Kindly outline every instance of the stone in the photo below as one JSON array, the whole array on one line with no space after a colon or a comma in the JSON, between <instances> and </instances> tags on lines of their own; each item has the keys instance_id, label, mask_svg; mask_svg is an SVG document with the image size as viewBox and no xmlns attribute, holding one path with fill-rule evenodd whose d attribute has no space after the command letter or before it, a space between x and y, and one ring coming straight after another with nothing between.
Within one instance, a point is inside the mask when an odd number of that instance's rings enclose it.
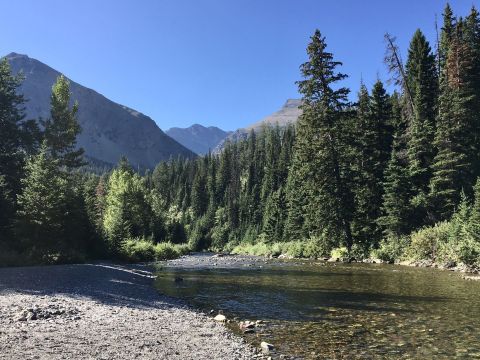
<instances>
[{"instance_id":1,"label":"stone","mask_svg":"<svg viewBox=\"0 0 480 360\"><path fill-rule=\"evenodd\" d=\"M214 320L218 322L224 322L226 321L226 317L224 315L220 314L218 314L218 315L214 317Z\"/></svg>"},{"instance_id":2,"label":"stone","mask_svg":"<svg viewBox=\"0 0 480 360\"><path fill-rule=\"evenodd\" d=\"M261 342L260 346L263 352L267 354L274 349L274 346L272 344L262 341L264 342Z\"/></svg>"}]
</instances>

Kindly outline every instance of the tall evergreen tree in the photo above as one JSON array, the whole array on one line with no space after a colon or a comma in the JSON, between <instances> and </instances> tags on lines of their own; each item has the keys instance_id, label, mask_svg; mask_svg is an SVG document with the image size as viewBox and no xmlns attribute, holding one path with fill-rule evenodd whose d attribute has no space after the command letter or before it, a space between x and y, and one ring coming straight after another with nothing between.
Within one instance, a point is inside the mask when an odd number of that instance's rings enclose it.
<instances>
[{"instance_id":1,"label":"tall evergreen tree","mask_svg":"<svg viewBox=\"0 0 480 360\"><path fill-rule=\"evenodd\" d=\"M33 257L41 261L53 261L58 254L66 248L65 237L67 214L68 181L58 167L58 160L51 157L44 141L38 155L34 156L26 163L26 177L22 179L23 191L18 197L19 208L17 214L17 234Z\"/></svg>"},{"instance_id":2,"label":"tall evergreen tree","mask_svg":"<svg viewBox=\"0 0 480 360\"><path fill-rule=\"evenodd\" d=\"M397 236L406 234L411 230L412 210L410 201L413 193L408 165L406 138L407 122L402 111L401 99L398 93L394 93L391 98L392 110L392 125L394 129L393 138L392 151L384 173L383 189L382 214L377 221L385 235L390 236Z\"/></svg>"},{"instance_id":3,"label":"tall evergreen tree","mask_svg":"<svg viewBox=\"0 0 480 360\"><path fill-rule=\"evenodd\" d=\"M471 72L472 62L471 49L463 38L463 23L459 20L449 46L449 52L443 72L441 84L441 92L439 100L439 114L435 142L438 152L434 160L433 167L434 173L430 184L433 203L434 207L432 211L435 220L439 220L449 218L460 201L460 194L462 190L470 195L475 179L474 166L478 157L475 141L476 115L474 109L473 79L468 76Z\"/></svg>"},{"instance_id":4,"label":"tall evergreen tree","mask_svg":"<svg viewBox=\"0 0 480 360\"><path fill-rule=\"evenodd\" d=\"M409 167L416 196L413 202L418 203L418 207L425 207L426 200L426 196L432 171L431 166L435 152L433 143L435 131L436 103L438 88L438 83L435 59L428 42L420 30L417 30L414 35L410 44L408 60L406 66L408 80L414 103L414 112L409 120L408 139L408 145Z\"/></svg>"},{"instance_id":5,"label":"tall evergreen tree","mask_svg":"<svg viewBox=\"0 0 480 360\"><path fill-rule=\"evenodd\" d=\"M51 152L53 158L59 160L59 165L70 169L79 167L85 164L82 159L84 149L76 149L76 139L81 130L77 117L78 107L78 103L74 102L73 107L70 107L71 97L69 81L61 74L52 88L51 101L51 111L50 118L44 122L46 142Z\"/></svg>"},{"instance_id":6,"label":"tall evergreen tree","mask_svg":"<svg viewBox=\"0 0 480 360\"><path fill-rule=\"evenodd\" d=\"M391 113L389 100L382 83L378 80L373 89L371 98L365 86L361 86L357 109L355 139L357 149L354 155L356 166L353 186L355 201L355 211L352 223L352 232L355 240L361 244L366 250L370 244L379 240L381 235L377 222L380 212L383 190L382 186L385 169L391 149L391 131L390 127Z\"/></svg>"},{"instance_id":7,"label":"tall evergreen tree","mask_svg":"<svg viewBox=\"0 0 480 360\"><path fill-rule=\"evenodd\" d=\"M300 92L303 96L302 114L297 125L297 139L293 161L290 183L300 188L289 188L291 200L293 196L303 198L302 210L303 222L302 233L303 237L323 234L341 244L345 244L349 249L352 244L352 238L350 226L351 212L343 171L345 164L341 161L345 146L340 142L343 123L343 111L347 104L348 89L343 87L337 88L337 83L347 76L336 72L336 68L342 63L334 60L333 55L326 50L327 45L319 30L316 30L307 49L309 60L300 67L304 80L298 82Z\"/></svg>"},{"instance_id":8,"label":"tall evergreen tree","mask_svg":"<svg viewBox=\"0 0 480 360\"><path fill-rule=\"evenodd\" d=\"M445 69L451 41L455 28L455 20L451 6L447 3L444 10L443 15L443 25L441 31L440 42L438 50L439 56L440 78L441 78L446 74Z\"/></svg>"}]
</instances>

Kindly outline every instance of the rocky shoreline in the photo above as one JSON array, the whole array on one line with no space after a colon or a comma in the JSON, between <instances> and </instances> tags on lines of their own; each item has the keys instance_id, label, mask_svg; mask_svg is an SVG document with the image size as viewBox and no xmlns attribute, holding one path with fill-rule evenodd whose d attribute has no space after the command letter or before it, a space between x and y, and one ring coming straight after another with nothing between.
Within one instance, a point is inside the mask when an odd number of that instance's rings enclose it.
<instances>
[{"instance_id":1,"label":"rocky shoreline","mask_svg":"<svg viewBox=\"0 0 480 360\"><path fill-rule=\"evenodd\" d=\"M0 359L69 359L73 358L112 359L245 359L263 358L259 350L247 344L242 338L231 333L224 325L201 313L197 312L179 300L160 295L152 286L153 273L148 265L123 266L110 264L84 264L0 269Z\"/></svg>"}]
</instances>

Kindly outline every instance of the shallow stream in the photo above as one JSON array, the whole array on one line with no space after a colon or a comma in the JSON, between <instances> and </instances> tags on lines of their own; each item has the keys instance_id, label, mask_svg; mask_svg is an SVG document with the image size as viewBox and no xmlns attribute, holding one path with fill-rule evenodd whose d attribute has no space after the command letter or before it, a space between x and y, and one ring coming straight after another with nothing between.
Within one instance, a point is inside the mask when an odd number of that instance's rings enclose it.
<instances>
[{"instance_id":1,"label":"shallow stream","mask_svg":"<svg viewBox=\"0 0 480 360\"><path fill-rule=\"evenodd\" d=\"M264 320L266 325L257 328L254 334L245 335L247 340L258 346L262 340L273 344L278 354L284 354L290 358L315 359L480 359L480 282L463 280L458 273L438 270L389 265L328 263L317 261L244 260L240 257L233 262L206 259L207 255L194 255L193 259L164 264L158 274L156 285L165 294L185 299L193 305L205 311L212 309L223 312L230 320L235 317L239 320ZM234 331L240 332L236 322L229 325ZM195 256L199 256L200 262L195 263Z\"/></svg>"}]
</instances>

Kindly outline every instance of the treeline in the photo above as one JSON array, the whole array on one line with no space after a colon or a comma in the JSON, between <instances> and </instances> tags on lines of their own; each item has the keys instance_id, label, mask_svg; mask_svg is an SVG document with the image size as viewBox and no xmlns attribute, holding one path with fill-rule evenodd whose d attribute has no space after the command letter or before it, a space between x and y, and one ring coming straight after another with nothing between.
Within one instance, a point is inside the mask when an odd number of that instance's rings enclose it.
<instances>
[{"instance_id":1,"label":"treeline","mask_svg":"<svg viewBox=\"0 0 480 360\"><path fill-rule=\"evenodd\" d=\"M480 135L480 16L474 7L466 18L455 17L447 4L435 53L420 29L414 33L404 65L393 36L386 35L386 61L398 90L389 95L380 79L369 89L362 83L355 103L349 101L349 89L340 85L346 75L337 70L341 65L327 49L326 41L319 31L315 32L307 49L308 60L301 67L302 80L297 83L302 97L302 114L295 126L263 128L242 141L227 143L222 152L192 159L173 159L159 164L152 173L138 174L123 159L116 169L101 176L86 173L80 151L75 149L75 138L80 130L76 118L77 105L71 107L68 83L62 76L52 89L51 117L37 126L35 121L25 121L22 108L24 100L17 92L21 79L11 75L7 61L3 61L0 68L1 151L0 156L0 245L4 262L17 256L39 262L72 261L87 257L112 257L135 261L173 257L190 250L210 250L311 257L331 256L360 259L374 256L390 261L405 259L480 265Z\"/></svg>"}]
</instances>

